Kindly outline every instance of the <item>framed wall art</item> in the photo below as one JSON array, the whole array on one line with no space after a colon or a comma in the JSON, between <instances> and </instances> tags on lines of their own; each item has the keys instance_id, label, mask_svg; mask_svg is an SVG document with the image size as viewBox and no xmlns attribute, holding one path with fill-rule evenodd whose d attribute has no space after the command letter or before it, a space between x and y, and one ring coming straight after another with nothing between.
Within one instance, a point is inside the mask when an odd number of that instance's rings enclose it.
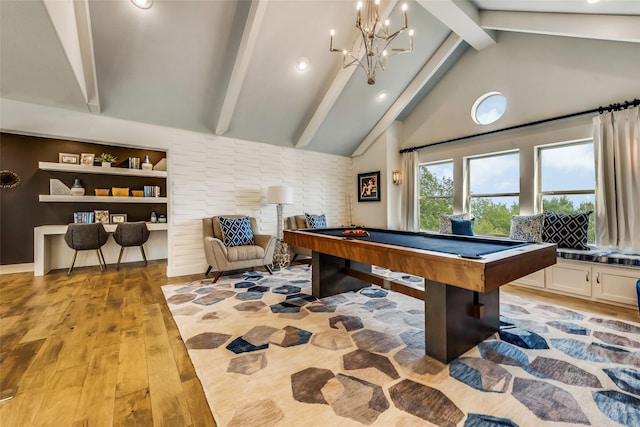
<instances>
[{"instance_id":1,"label":"framed wall art","mask_svg":"<svg viewBox=\"0 0 640 427\"><path fill-rule=\"evenodd\" d=\"M96 154L90 153L81 153L80 160L80 164L82 165L93 166L95 155Z\"/></svg>"},{"instance_id":2,"label":"framed wall art","mask_svg":"<svg viewBox=\"0 0 640 427\"><path fill-rule=\"evenodd\" d=\"M109 211L107 210L94 210L94 214L95 222L98 223L109 223L110 218L109 217Z\"/></svg>"},{"instance_id":3,"label":"framed wall art","mask_svg":"<svg viewBox=\"0 0 640 427\"><path fill-rule=\"evenodd\" d=\"M110 223L116 223L127 222L127 214L111 214L110 217Z\"/></svg>"},{"instance_id":4,"label":"framed wall art","mask_svg":"<svg viewBox=\"0 0 640 427\"><path fill-rule=\"evenodd\" d=\"M59 163L72 164L79 164L79 160L80 156L78 154L66 153L59 153Z\"/></svg>"},{"instance_id":5,"label":"framed wall art","mask_svg":"<svg viewBox=\"0 0 640 427\"><path fill-rule=\"evenodd\" d=\"M371 201L380 201L380 170L375 172L371 172L358 174L357 182L358 188L358 202Z\"/></svg>"}]
</instances>

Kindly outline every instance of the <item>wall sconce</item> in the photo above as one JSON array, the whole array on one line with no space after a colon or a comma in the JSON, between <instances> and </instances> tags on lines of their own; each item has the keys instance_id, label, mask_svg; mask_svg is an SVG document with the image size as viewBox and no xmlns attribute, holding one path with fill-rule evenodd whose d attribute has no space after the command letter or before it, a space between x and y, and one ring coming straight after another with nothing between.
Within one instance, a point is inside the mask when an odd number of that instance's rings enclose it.
<instances>
[{"instance_id":1,"label":"wall sconce","mask_svg":"<svg viewBox=\"0 0 640 427\"><path fill-rule=\"evenodd\" d=\"M394 185L399 185L400 183L400 171L396 169L397 170L393 170L392 175L392 180Z\"/></svg>"}]
</instances>

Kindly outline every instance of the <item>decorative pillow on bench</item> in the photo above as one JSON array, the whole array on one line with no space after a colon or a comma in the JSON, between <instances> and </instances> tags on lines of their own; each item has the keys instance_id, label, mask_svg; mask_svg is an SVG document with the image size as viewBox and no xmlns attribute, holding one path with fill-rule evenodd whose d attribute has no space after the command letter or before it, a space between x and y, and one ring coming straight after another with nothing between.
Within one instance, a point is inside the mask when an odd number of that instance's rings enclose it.
<instances>
[{"instance_id":1,"label":"decorative pillow on bench","mask_svg":"<svg viewBox=\"0 0 640 427\"><path fill-rule=\"evenodd\" d=\"M465 220L467 219L467 213L463 213L459 214L439 214L439 232L445 234L452 234L452 219Z\"/></svg>"},{"instance_id":2,"label":"decorative pillow on bench","mask_svg":"<svg viewBox=\"0 0 640 427\"><path fill-rule=\"evenodd\" d=\"M218 217L220 224L223 237L223 244L227 247L231 247L249 245L254 245L254 238L249 217L234 218L226 217Z\"/></svg>"},{"instance_id":3,"label":"decorative pillow on bench","mask_svg":"<svg viewBox=\"0 0 640 427\"><path fill-rule=\"evenodd\" d=\"M563 214L551 212L544 212L543 242L556 243L560 248L569 248L583 250L591 250L587 245L587 231L589 223L589 216L593 211L573 214Z\"/></svg>"},{"instance_id":4,"label":"decorative pillow on bench","mask_svg":"<svg viewBox=\"0 0 640 427\"><path fill-rule=\"evenodd\" d=\"M461 219L451 219L452 234L459 235L474 236L473 224L473 220Z\"/></svg>"},{"instance_id":5,"label":"decorative pillow on bench","mask_svg":"<svg viewBox=\"0 0 640 427\"><path fill-rule=\"evenodd\" d=\"M545 215L543 214L539 214L537 215L512 215L510 223L510 239L529 242L543 242L543 230Z\"/></svg>"}]
</instances>

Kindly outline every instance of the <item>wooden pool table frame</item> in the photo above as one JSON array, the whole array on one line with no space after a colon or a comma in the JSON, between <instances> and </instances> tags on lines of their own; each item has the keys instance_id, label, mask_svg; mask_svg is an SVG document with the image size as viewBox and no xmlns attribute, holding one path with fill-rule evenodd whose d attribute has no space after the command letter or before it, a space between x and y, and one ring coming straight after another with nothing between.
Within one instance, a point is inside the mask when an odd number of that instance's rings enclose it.
<instances>
[{"instance_id":1,"label":"wooden pool table frame","mask_svg":"<svg viewBox=\"0 0 640 427\"><path fill-rule=\"evenodd\" d=\"M312 231L298 230L284 230L284 241L288 244L312 249L312 294L320 298L363 288L373 283L425 300L425 326L426 354L447 364L499 330L499 287L512 281L556 263L556 244L534 243L518 246L483 256L482 259L467 259L456 255L393 245L370 242L365 238L333 236ZM371 274L371 264L425 278L425 289L418 289L382 281ZM371 231L388 232L395 231L370 229ZM470 238L460 237L463 241Z\"/></svg>"}]
</instances>

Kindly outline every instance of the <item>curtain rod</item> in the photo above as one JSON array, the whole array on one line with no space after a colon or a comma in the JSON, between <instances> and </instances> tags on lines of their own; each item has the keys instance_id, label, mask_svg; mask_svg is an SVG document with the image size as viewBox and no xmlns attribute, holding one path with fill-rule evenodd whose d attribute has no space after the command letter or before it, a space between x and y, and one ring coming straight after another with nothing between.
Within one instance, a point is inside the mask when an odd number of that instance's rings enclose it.
<instances>
[{"instance_id":1,"label":"curtain rod","mask_svg":"<svg viewBox=\"0 0 640 427\"><path fill-rule=\"evenodd\" d=\"M459 141L506 131L528 127L558 120L570 118L587 114L596 113L602 114L606 112L618 111L640 105L640 99L635 99L632 101L625 101L621 103L613 103L605 107L601 106L596 108L575 113L540 120L527 123L471 135L460 137L425 145L411 147L400 150L401 155L403 153L415 151L425 148Z\"/></svg>"}]
</instances>

